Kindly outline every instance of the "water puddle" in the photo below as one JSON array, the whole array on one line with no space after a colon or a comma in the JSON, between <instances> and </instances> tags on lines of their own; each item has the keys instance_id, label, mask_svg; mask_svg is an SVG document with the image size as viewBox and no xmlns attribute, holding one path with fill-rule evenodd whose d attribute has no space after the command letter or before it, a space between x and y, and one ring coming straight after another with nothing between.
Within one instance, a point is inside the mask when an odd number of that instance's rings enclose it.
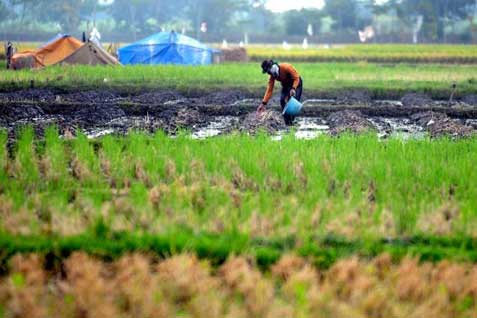
<instances>
[{"instance_id":1,"label":"water puddle","mask_svg":"<svg viewBox=\"0 0 477 318\"><path fill-rule=\"evenodd\" d=\"M464 121L464 125L472 127L475 129L477 129L477 119L467 119Z\"/></svg>"},{"instance_id":2,"label":"water puddle","mask_svg":"<svg viewBox=\"0 0 477 318\"><path fill-rule=\"evenodd\" d=\"M203 139L212 137L217 136L233 129L233 128L239 121L239 117L227 116L216 116L211 120L207 126L196 129L192 132L192 139Z\"/></svg>"},{"instance_id":3,"label":"water puddle","mask_svg":"<svg viewBox=\"0 0 477 318\"><path fill-rule=\"evenodd\" d=\"M421 139L425 137L427 133L423 127L418 125L408 118L394 118L376 117L367 119L377 128L378 132L378 136L381 138L398 137L404 139Z\"/></svg>"}]
</instances>

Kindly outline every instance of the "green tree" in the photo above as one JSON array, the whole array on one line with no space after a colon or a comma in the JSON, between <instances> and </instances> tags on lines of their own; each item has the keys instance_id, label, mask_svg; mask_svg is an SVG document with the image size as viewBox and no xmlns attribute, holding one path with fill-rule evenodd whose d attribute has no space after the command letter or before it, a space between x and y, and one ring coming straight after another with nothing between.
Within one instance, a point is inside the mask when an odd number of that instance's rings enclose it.
<instances>
[{"instance_id":1,"label":"green tree","mask_svg":"<svg viewBox=\"0 0 477 318\"><path fill-rule=\"evenodd\" d=\"M392 1L392 5L397 11L399 18L410 24L414 23L417 15L422 15L424 18L422 33L426 38L443 42L445 39L445 23L450 19L463 19L468 15L469 9L475 5L475 0L402 0L398 1Z\"/></svg>"},{"instance_id":2,"label":"green tree","mask_svg":"<svg viewBox=\"0 0 477 318\"><path fill-rule=\"evenodd\" d=\"M335 21L334 28L339 30L352 29L357 29L357 2L354 0L325 0L325 4L324 9L325 13L329 15Z\"/></svg>"},{"instance_id":3,"label":"green tree","mask_svg":"<svg viewBox=\"0 0 477 318\"><path fill-rule=\"evenodd\" d=\"M238 11L251 3L247 0L188 0L186 7L187 16L191 21L197 37L200 37L200 26L202 22L207 23L208 32L222 35L230 29L233 15Z\"/></svg>"},{"instance_id":4,"label":"green tree","mask_svg":"<svg viewBox=\"0 0 477 318\"><path fill-rule=\"evenodd\" d=\"M0 1L0 19L2 20L8 17L10 12L9 11L6 5L3 1Z\"/></svg>"},{"instance_id":5,"label":"green tree","mask_svg":"<svg viewBox=\"0 0 477 318\"><path fill-rule=\"evenodd\" d=\"M307 31L308 25L312 25L314 32L319 32L321 18L324 16L321 10L303 9L299 11L295 10L289 11L284 14L285 30L288 35L301 35L305 36Z\"/></svg>"}]
</instances>

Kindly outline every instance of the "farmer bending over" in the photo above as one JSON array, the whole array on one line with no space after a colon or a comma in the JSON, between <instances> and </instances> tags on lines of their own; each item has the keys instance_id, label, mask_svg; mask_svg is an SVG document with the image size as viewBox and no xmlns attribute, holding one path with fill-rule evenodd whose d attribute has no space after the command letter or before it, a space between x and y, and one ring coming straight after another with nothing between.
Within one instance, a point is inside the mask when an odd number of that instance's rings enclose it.
<instances>
[{"instance_id":1,"label":"farmer bending over","mask_svg":"<svg viewBox=\"0 0 477 318\"><path fill-rule=\"evenodd\" d=\"M276 79L282 84L282 88L280 102L282 111L290 98L293 96L299 101L301 100L302 90L303 83L301 77L292 65L285 63L278 64L272 60L264 60L261 65L263 74L268 73L270 77L265 95L261 104L256 111L260 113L264 111L267 104L272 96ZM294 116L286 115L285 113L284 118L286 125L292 125L294 120Z\"/></svg>"}]
</instances>

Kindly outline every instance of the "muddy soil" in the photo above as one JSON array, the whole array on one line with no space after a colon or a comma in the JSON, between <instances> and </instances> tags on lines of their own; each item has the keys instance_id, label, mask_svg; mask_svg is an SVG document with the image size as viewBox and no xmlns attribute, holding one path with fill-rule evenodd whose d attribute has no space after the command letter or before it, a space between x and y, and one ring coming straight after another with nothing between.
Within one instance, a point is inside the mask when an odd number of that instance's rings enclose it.
<instances>
[{"instance_id":1,"label":"muddy soil","mask_svg":"<svg viewBox=\"0 0 477 318\"><path fill-rule=\"evenodd\" d=\"M282 130L286 130L287 128L282 117L281 113L273 110L267 110L260 114L254 112L250 113L243 118L238 125L238 130L244 132L248 132L254 134L260 131L265 131L272 134Z\"/></svg>"},{"instance_id":2,"label":"muddy soil","mask_svg":"<svg viewBox=\"0 0 477 318\"><path fill-rule=\"evenodd\" d=\"M41 107L32 105L25 105L21 106L11 105L2 105L0 108L0 124L5 125L9 123L24 119L28 119L37 118L41 116L45 115L45 113Z\"/></svg>"},{"instance_id":3,"label":"muddy soil","mask_svg":"<svg viewBox=\"0 0 477 318\"><path fill-rule=\"evenodd\" d=\"M46 89L29 89L27 90L16 91L10 92L0 92L0 101L28 101L49 102L54 102L58 92L52 90Z\"/></svg>"},{"instance_id":4,"label":"muddy soil","mask_svg":"<svg viewBox=\"0 0 477 318\"><path fill-rule=\"evenodd\" d=\"M462 100L463 103L474 106L477 106L477 95L466 95Z\"/></svg>"},{"instance_id":5,"label":"muddy soil","mask_svg":"<svg viewBox=\"0 0 477 318\"><path fill-rule=\"evenodd\" d=\"M137 103L146 104L165 103L173 101L179 102L185 99L185 97L179 93L171 90L172 91L156 92L148 92L144 93L134 96L130 97L130 101Z\"/></svg>"},{"instance_id":6,"label":"muddy soil","mask_svg":"<svg viewBox=\"0 0 477 318\"><path fill-rule=\"evenodd\" d=\"M429 96L423 94L413 93L409 93L411 94L407 94L401 98L401 101L403 106L414 107L420 107L430 105L432 105L433 101Z\"/></svg>"},{"instance_id":7,"label":"muddy soil","mask_svg":"<svg viewBox=\"0 0 477 318\"><path fill-rule=\"evenodd\" d=\"M71 93L63 94L56 94L55 101L80 102L90 104L97 103L98 100L102 103L109 103L122 100L122 98L120 94L116 92L112 91L104 90L99 91L83 91Z\"/></svg>"},{"instance_id":8,"label":"muddy soil","mask_svg":"<svg viewBox=\"0 0 477 318\"><path fill-rule=\"evenodd\" d=\"M184 128L199 127L205 125L209 122L208 116L203 116L198 110L194 109L189 109L183 108L176 111L165 111L159 115L162 125L160 128L168 133L176 133L180 129Z\"/></svg>"},{"instance_id":9,"label":"muddy soil","mask_svg":"<svg viewBox=\"0 0 477 318\"><path fill-rule=\"evenodd\" d=\"M370 93L366 91L360 90L350 90L352 91L343 92L338 94L336 98L336 102L339 104L353 105L357 104L360 105L366 105L371 104L372 100Z\"/></svg>"},{"instance_id":10,"label":"muddy soil","mask_svg":"<svg viewBox=\"0 0 477 318\"><path fill-rule=\"evenodd\" d=\"M219 91L211 93L199 98L199 101L205 104L220 105L225 105L234 103L245 99L249 99L253 97L249 94L244 93L238 90L230 90L228 91ZM257 105L258 107L258 102Z\"/></svg>"},{"instance_id":11,"label":"muddy soil","mask_svg":"<svg viewBox=\"0 0 477 318\"><path fill-rule=\"evenodd\" d=\"M374 125L362 115L362 113L358 111L340 111L332 114L328 117L328 123L330 127L330 133L333 135L338 135L345 132L349 132L358 134L373 131L377 131Z\"/></svg>"},{"instance_id":12,"label":"muddy soil","mask_svg":"<svg viewBox=\"0 0 477 318\"><path fill-rule=\"evenodd\" d=\"M129 95L107 90L69 93L45 89L31 89L16 92L0 93L0 126L7 129L11 132L24 125L31 124L40 133L47 125L57 124L61 131L74 131L78 128L90 132L93 137L106 133L126 133L134 128L150 132L161 130L174 135L182 127L202 136L214 135L236 131L255 133L260 130L273 134L289 131L281 117L278 98L274 96L267 111L257 118L255 110L262 96L255 96L236 90L225 90L202 95L185 95L175 91L144 92L133 95ZM362 133L368 131L377 131L381 136L391 135L396 131L414 134L425 130L433 137L448 135L454 137L467 137L474 134L477 127L477 96L472 95L451 103L444 101L433 101L427 96L419 94L409 94L403 97L401 101L373 101L367 91L350 91L341 94L332 100L309 99L304 101L304 110L301 117L310 119L296 123L304 136L314 136L325 131L335 135L345 132Z\"/></svg>"},{"instance_id":13,"label":"muddy soil","mask_svg":"<svg viewBox=\"0 0 477 318\"><path fill-rule=\"evenodd\" d=\"M120 107L108 105L96 105L94 106L89 106L79 110L72 112L70 116L68 116L72 122L81 125L85 125L85 126L105 123L118 118L123 117L127 114L123 111Z\"/></svg>"},{"instance_id":14,"label":"muddy soil","mask_svg":"<svg viewBox=\"0 0 477 318\"><path fill-rule=\"evenodd\" d=\"M464 125L458 120L453 119L444 114L440 113L432 112L425 112L412 115L412 119L427 130L431 137L439 137L443 136L456 137L470 137L475 135L476 131L472 126Z\"/></svg>"}]
</instances>

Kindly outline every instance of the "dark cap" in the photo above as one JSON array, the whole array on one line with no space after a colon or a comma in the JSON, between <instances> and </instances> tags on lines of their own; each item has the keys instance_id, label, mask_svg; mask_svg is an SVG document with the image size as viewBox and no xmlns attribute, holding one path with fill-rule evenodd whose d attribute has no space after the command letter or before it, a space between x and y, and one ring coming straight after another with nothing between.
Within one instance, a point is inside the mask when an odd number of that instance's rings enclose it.
<instances>
[{"instance_id":1,"label":"dark cap","mask_svg":"<svg viewBox=\"0 0 477 318\"><path fill-rule=\"evenodd\" d=\"M271 67L274 63L273 60L264 60L261 65L262 71L262 73L267 73Z\"/></svg>"}]
</instances>

